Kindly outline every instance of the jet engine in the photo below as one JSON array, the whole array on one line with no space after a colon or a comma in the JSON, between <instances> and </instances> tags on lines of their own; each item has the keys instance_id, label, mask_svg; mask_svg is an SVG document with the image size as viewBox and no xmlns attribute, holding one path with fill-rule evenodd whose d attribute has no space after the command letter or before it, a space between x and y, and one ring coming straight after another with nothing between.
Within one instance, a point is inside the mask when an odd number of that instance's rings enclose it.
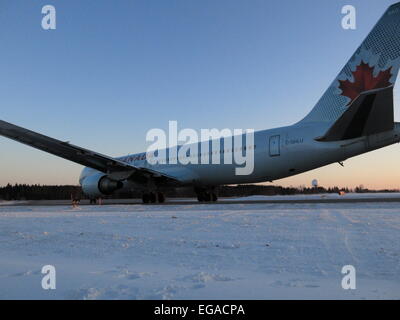
<instances>
[{"instance_id":1,"label":"jet engine","mask_svg":"<svg viewBox=\"0 0 400 320\"><path fill-rule=\"evenodd\" d=\"M81 182L82 190L85 194L91 198L97 198L101 197L105 195L109 195L119 189L123 188L123 182L110 179L106 174L102 173L98 173L96 174L90 175L84 178Z\"/></svg>"}]
</instances>

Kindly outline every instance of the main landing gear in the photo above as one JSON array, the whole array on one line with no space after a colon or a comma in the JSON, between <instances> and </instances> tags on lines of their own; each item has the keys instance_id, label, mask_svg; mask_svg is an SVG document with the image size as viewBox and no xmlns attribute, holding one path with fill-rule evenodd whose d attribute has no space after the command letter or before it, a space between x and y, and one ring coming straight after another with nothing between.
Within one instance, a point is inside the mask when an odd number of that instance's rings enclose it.
<instances>
[{"instance_id":1,"label":"main landing gear","mask_svg":"<svg viewBox=\"0 0 400 320\"><path fill-rule=\"evenodd\" d=\"M99 198L90 198L90 205L97 205L95 204L99 205L102 205L102 199L101 197Z\"/></svg>"},{"instance_id":2,"label":"main landing gear","mask_svg":"<svg viewBox=\"0 0 400 320\"><path fill-rule=\"evenodd\" d=\"M199 202L216 202L218 199L217 195L214 190L208 190L196 189L195 191L197 195L197 198Z\"/></svg>"},{"instance_id":3,"label":"main landing gear","mask_svg":"<svg viewBox=\"0 0 400 320\"><path fill-rule=\"evenodd\" d=\"M142 200L144 204L153 203L161 203L165 202L165 195L161 192L152 192L148 193L144 193L142 196Z\"/></svg>"}]
</instances>

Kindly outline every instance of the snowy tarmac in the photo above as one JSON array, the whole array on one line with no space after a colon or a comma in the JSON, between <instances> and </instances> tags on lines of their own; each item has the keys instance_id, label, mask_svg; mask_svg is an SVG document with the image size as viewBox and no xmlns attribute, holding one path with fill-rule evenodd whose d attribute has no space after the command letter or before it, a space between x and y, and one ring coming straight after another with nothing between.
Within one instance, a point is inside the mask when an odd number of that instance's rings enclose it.
<instances>
[{"instance_id":1,"label":"snowy tarmac","mask_svg":"<svg viewBox=\"0 0 400 320\"><path fill-rule=\"evenodd\" d=\"M191 202L165 205L113 204L102 206L82 206L73 210L69 205L55 205L47 206L0 202L0 299L389 299L400 299L400 211L398 202L316 202L304 203L294 202L278 203L254 202L258 198L250 197L248 202L241 200L236 203L201 204ZM41 285L42 277L41 270L44 265L53 265L56 269L56 290L44 290ZM341 271L346 264L356 268L356 290L343 290L341 283L344 276ZM396 194L374 195L377 199L396 198ZM286 200L306 199L313 196L294 196Z\"/></svg>"},{"instance_id":2,"label":"snowy tarmac","mask_svg":"<svg viewBox=\"0 0 400 320\"><path fill-rule=\"evenodd\" d=\"M400 193L351 193L343 195L332 193L328 194L294 195L257 196L239 197L231 197L219 198L218 203L209 203L210 205L217 204L257 204L280 203L347 203L370 202L400 202ZM39 200L17 201L0 201L0 206L4 205L11 206L49 206L70 205L71 201L69 200ZM114 205L118 204L133 205L141 205L142 201L139 199L102 199L102 205ZM200 204L197 199L183 198L169 198L163 205L193 205ZM81 201L80 205L83 206L90 205L90 201L86 199Z\"/></svg>"}]
</instances>

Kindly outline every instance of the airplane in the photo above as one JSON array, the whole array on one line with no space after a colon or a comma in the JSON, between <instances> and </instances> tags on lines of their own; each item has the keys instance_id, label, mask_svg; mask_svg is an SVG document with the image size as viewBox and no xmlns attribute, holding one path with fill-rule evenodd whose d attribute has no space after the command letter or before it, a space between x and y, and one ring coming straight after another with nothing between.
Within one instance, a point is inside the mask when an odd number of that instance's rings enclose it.
<instances>
[{"instance_id":1,"label":"airplane","mask_svg":"<svg viewBox=\"0 0 400 320\"><path fill-rule=\"evenodd\" d=\"M389 7L331 84L317 103L305 117L293 125L255 132L254 137L254 144L250 147L254 153L254 171L247 175L235 175L236 164L184 164L158 163L151 165L146 158L146 153L142 153L114 158L62 141L29 130L4 121L0 120L0 135L85 166L79 178L79 182L84 193L91 199L101 198L120 190L129 190L136 189L141 191L143 203L165 202L165 192L168 188L187 187L193 188L200 202L217 201L217 187L221 185L263 182L281 179L334 163L342 164L346 159L400 142L400 123L394 122L393 99L393 89L400 66L400 2ZM230 150L221 150L221 157Z\"/></svg>"}]
</instances>

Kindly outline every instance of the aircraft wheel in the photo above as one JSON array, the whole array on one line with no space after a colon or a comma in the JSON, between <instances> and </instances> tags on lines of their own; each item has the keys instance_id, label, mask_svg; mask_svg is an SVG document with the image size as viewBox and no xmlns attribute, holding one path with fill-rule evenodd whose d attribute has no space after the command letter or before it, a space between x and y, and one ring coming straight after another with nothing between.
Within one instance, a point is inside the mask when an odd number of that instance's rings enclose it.
<instances>
[{"instance_id":1,"label":"aircraft wheel","mask_svg":"<svg viewBox=\"0 0 400 320\"><path fill-rule=\"evenodd\" d=\"M198 187L194 189L194 190L197 196L197 200L200 202L216 202L218 199L217 193L215 191L215 187L208 187L200 188L202 187Z\"/></svg>"},{"instance_id":2,"label":"aircraft wheel","mask_svg":"<svg viewBox=\"0 0 400 320\"><path fill-rule=\"evenodd\" d=\"M154 193L150 193L149 198L150 198L150 202L152 203L156 203L157 201L157 195Z\"/></svg>"},{"instance_id":3,"label":"aircraft wheel","mask_svg":"<svg viewBox=\"0 0 400 320\"><path fill-rule=\"evenodd\" d=\"M157 194L158 202L160 203L164 203L165 201L165 196L162 192L158 192Z\"/></svg>"},{"instance_id":4,"label":"aircraft wheel","mask_svg":"<svg viewBox=\"0 0 400 320\"><path fill-rule=\"evenodd\" d=\"M217 196L214 192L210 192L202 191L197 193L197 198L199 202L213 202L217 201Z\"/></svg>"},{"instance_id":5,"label":"aircraft wheel","mask_svg":"<svg viewBox=\"0 0 400 320\"><path fill-rule=\"evenodd\" d=\"M150 199L149 194L146 193L142 195L142 202L145 204L149 203Z\"/></svg>"},{"instance_id":6,"label":"aircraft wheel","mask_svg":"<svg viewBox=\"0 0 400 320\"><path fill-rule=\"evenodd\" d=\"M204 195L204 201L206 202L210 202L212 199L211 193L207 192L205 192Z\"/></svg>"}]
</instances>

